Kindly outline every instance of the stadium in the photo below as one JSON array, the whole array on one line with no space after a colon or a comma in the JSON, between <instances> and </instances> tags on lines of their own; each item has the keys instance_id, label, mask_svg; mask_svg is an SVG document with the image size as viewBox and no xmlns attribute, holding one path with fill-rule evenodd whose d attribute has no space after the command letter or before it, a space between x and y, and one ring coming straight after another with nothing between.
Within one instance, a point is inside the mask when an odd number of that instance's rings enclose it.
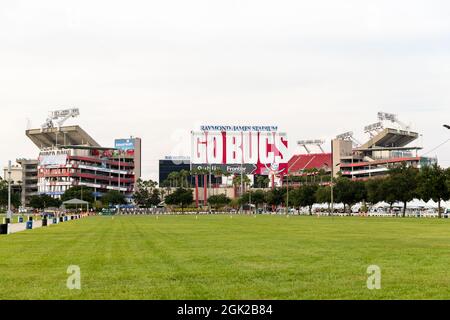
<instances>
[{"instance_id":1,"label":"stadium","mask_svg":"<svg viewBox=\"0 0 450 320\"><path fill-rule=\"evenodd\" d=\"M114 190L124 194L131 203L136 182L141 176L141 139L132 137L127 139L116 139L113 147L102 147L84 130L77 125L69 126L63 126L66 121L79 115L79 109L69 109L52 112L42 128L26 130L26 135L35 145L40 150L36 159L18 159L17 162L22 169L22 177L15 180L23 182L21 198L25 205L29 203L30 197L43 194L58 198L71 187L80 186L94 189L94 198L101 198L104 193L110 190Z\"/></svg>"},{"instance_id":2,"label":"stadium","mask_svg":"<svg viewBox=\"0 0 450 320\"><path fill-rule=\"evenodd\" d=\"M250 187L268 189L300 186L304 180L319 174L322 185L330 185L331 178L340 176L363 181L385 177L391 169L403 164L415 168L437 164L437 159L418 155L423 147L416 145L421 134L399 120L397 115L379 112L377 116L378 122L364 127L364 132L367 136L366 142L362 143L355 138L352 131L337 135L331 141L329 148L331 152L324 151L326 143L325 139L299 139L296 144L290 144L288 134L279 130L278 126L232 126L202 125L200 130L191 132L191 156L170 155L159 161L159 188L175 186L170 177L181 172L186 173L187 186L194 188L194 201L197 208L208 206L207 200L210 196L223 194L232 199L237 199L247 192ZM142 178L142 142L140 138L114 139L114 147L101 147L90 134L77 125L64 126L65 122L80 115L79 109L68 109L51 112L41 128L27 130L25 134L37 148L37 157L33 159L18 158L11 170L13 174L12 189L20 193L22 206L26 207L33 196L44 195L59 198L69 189L76 186L92 189L95 200L111 190L123 193L130 205L133 205L133 194L136 190L137 181ZM8 180L8 168L4 167L4 181ZM237 177L240 183L235 183Z\"/></svg>"},{"instance_id":3,"label":"stadium","mask_svg":"<svg viewBox=\"0 0 450 320\"><path fill-rule=\"evenodd\" d=\"M14 210L14 215L6 215L0 227L0 260L5 261L0 286L8 289L0 294L1 299L156 299L160 300L187 299L275 300L282 299L449 299L445 274L448 264L446 239L448 219L412 219L419 217L437 217L436 205L417 199L408 202L408 219L388 219L399 215L403 203L375 204L368 212L364 202L357 203L348 215L341 203L320 203L298 208L295 191L311 188L338 188L342 179L359 183L384 180L393 169L403 166L416 169L428 168L437 163L437 159L420 156L421 146L414 145L421 135L400 122L394 114L378 113L378 123L365 127L368 140L361 144L351 132L337 135L330 141L331 152L326 152L325 141L320 139L301 140L291 145L288 134L276 126L205 126L191 132L191 156L172 155L160 160L160 184L142 180L142 142L140 138L114 139L114 147L102 146L84 129L77 125L64 125L67 120L79 116L78 108L52 112L42 128L28 129L24 135L36 145L36 159L17 158L17 164L4 168L5 179L24 204L32 198L46 196L59 200L71 189L81 187L99 201L113 191L125 196L127 204L114 206L118 210L96 211L89 202L82 199L65 200L61 208ZM367 272L373 264L383 270L383 290L366 289ZM281 190L287 190L279 204L261 207L257 203L257 194L276 194ZM78 287L66 286L67 275L74 267L83 274ZM221 195L233 202L225 205L235 209L212 209L211 199ZM184 209L181 198L170 201L178 192L187 189L190 196ZM432 262L410 263L431 256L435 257ZM409 274L416 274L414 282L404 276ZM26 274L17 274L17 269L27 269ZM243 204L246 194L254 197ZM145 202L156 194L156 202ZM43 277L42 268L49 271Z\"/></svg>"}]
</instances>

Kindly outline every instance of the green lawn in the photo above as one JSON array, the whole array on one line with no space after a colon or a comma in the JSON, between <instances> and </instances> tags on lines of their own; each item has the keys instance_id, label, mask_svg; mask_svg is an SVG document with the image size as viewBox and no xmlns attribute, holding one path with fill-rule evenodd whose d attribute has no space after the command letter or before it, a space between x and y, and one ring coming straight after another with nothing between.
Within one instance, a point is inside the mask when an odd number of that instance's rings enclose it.
<instances>
[{"instance_id":1,"label":"green lawn","mask_svg":"<svg viewBox=\"0 0 450 320\"><path fill-rule=\"evenodd\" d=\"M160 217L95 217L0 237L0 299L433 299L450 299L450 220L339 217L334 218L267 216L201 216L197 219L193 216L164 216ZM68 265L80 265L82 276L82 290L69 291L66 287ZM378 265L382 271L382 289L374 291L366 289L368 265Z\"/></svg>"}]
</instances>

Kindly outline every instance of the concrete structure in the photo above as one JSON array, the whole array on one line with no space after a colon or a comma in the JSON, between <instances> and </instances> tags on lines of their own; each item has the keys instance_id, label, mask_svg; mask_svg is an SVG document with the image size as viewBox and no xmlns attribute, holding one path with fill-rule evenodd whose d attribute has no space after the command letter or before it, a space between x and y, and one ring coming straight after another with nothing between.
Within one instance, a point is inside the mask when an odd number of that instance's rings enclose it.
<instances>
[{"instance_id":1,"label":"concrete structure","mask_svg":"<svg viewBox=\"0 0 450 320\"><path fill-rule=\"evenodd\" d=\"M419 138L419 133L410 130L410 126L406 126L398 120L396 115L381 113L378 114L380 122L376 123L365 128L366 133L371 134L368 141L360 145L355 145L355 141L351 135L345 137L339 136L332 141L333 163L333 175L336 177L339 172L345 177L356 179L368 179L374 177L386 175L390 169L403 163L417 168L434 163L436 159L420 157L417 152L423 148L409 145Z\"/></svg>"},{"instance_id":2,"label":"concrete structure","mask_svg":"<svg viewBox=\"0 0 450 320\"><path fill-rule=\"evenodd\" d=\"M121 192L130 200L135 187L135 181L141 177L141 138L119 139L115 141L115 147L107 148L101 147L88 133L78 126L62 126L57 128L49 126L38 129L27 130L26 134L30 139L40 150L37 166L37 193L49 195L59 199L65 191L74 186L83 186L94 189L94 197L100 197L108 191L113 190Z\"/></svg>"},{"instance_id":3,"label":"concrete structure","mask_svg":"<svg viewBox=\"0 0 450 320\"><path fill-rule=\"evenodd\" d=\"M11 168L11 184L14 185L21 185L22 183L23 176L22 167L19 165L12 165ZM4 167L3 172L3 179L6 181L8 181L9 177L8 176L8 167Z\"/></svg>"},{"instance_id":4,"label":"concrete structure","mask_svg":"<svg viewBox=\"0 0 450 320\"><path fill-rule=\"evenodd\" d=\"M38 184L37 186L38 180L38 160L32 159L17 159L16 162L20 165L22 172L21 195L21 200L22 206L27 206L29 203L31 197L38 194Z\"/></svg>"}]
</instances>

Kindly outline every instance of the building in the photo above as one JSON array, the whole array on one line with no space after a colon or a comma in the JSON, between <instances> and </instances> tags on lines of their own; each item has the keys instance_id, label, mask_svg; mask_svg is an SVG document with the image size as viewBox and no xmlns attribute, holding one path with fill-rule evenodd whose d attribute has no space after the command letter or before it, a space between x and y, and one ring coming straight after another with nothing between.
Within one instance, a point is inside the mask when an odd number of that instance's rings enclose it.
<instances>
[{"instance_id":1,"label":"building","mask_svg":"<svg viewBox=\"0 0 450 320\"><path fill-rule=\"evenodd\" d=\"M27 130L26 134L30 139L40 150L37 166L37 193L49 195L58 199L70 188L76 186L83 186L94 189L94 197L98 198L108 191L113 190L122 192L130 201L137 181L141 174L141 138L115 139L115 147L102 147L85 131L78 126L54 127L50 126L39 129Z\"/></svg>"},{"instance_id":2,"label":"building","mask_svg":"<svg viewBox=\"0 0 450 320\"><path fill-rule=\"evenodd\" d=\"M19 165L12 165L11 168L11 184L14 185L20 185L22 184L23 176L22 167ZM3 170L3 179L6 181L10 180L9 179L9 168L7 165Z\"/></svg>"},{"instance_id":3,"label":"building","mask_svg":"<svg viewBox=\"0 0 450 320\"><path fill-rule=\"evenodd\" d=\"M32 196L38 195L38 160L34 159L17 159L16 162L20 165L22 172L21 200L22 206L27 206L29 203Z\"/></svg>"},{"instance_id":4,"label":"building","mask_svg":"<svg viewBox=\"0 0 450 320\"><path fill-rule=\"evenodd\" d=\"M418 156L418 152L423 148L412 145L419 137L419 133L412 131L410 127L399 121L396 115L379 112L378 115L379 122L365 127L365 132L369 134L370 138L365 143L360 144L353 138L353 134L349 132L339 136L332 141L333 163L333 174L336 178L339 172L342 176L354 179L367 179L387 175L390 169L399 165L405 163L409 166L419 168L424 165L428 165L436 162L436 159Z\"/></svg>"},{"instance_id":5,"label":"building","mask_svg":"<svg viewBox=\"0 0 450 320\"><path fill-rule=\"evenodd\" d=\"M21 166L19 165L12 165L10 170L8 166L4 167L3 179L8 182L10 178L11 180L11 187L12 193L19 194L23 193L22 192L23 171ZM10 171L11 175L8 175Z\"/></svg>"},{"instance_id":6,"label":"building","mask_svg":"<svg viewBox=\"0 0 450 320\"><path fill-rule=\"evenodd\" d=\"M340 175L350 178L363 180L387 175L390 169L405 163L409 166L418 168L435 163L436 159L419 156L420 147L413 144L421 135L417 132L413 131L411 127L399 121L396 115L379 112L378 117L379 122L365 127L364 130L370 137L365 143L361 143L353 137L353 132L347 132L338 136L332 140L332 153L325 153L321 146L325 141L321 140L301 140L298 144L305 149L307 153L294 155L289 162L289 183L293 185L305 180L297 177L315 175L320 169L324 175L332 175L336 178ZM310 153L311 147L323 151L320 153ZM283 182L287 184L288 178L284 177ZM330 179L323 177L325 181L329 183Z\"/></svg>"},{"instance_id":7,"label":"building","mask_svg":"<svg viewBox=\"0 0 450 320\"><path fill-rule=\"evenodd\" d=\"M191 165L189 157L179 157L167 156L163 159L159 160L159 186L164 186L164 182L168 181L169 175L173 172L180 172L184 170L190 172L191 170ZM188 177L189 181L191 181L192 177Z\"/></svg>"},{"instance_id":8,"label":"building","mask_svg":"<svg viewBox=\"0 0 450 320\"><path fill-rule=\"evenodd\" d=\"M302 154L294 155L288 163L288 174L283 176L283 185L289 184L291 186L295 186L299 184L304 181L308 181L307 177L309 176L320 175L320 170L326 177L319 178L319 182L322 180L323 183L328 183L331 179L331 169L332 157L331 153L324 153Z\"/></svg>"}]
</instances>

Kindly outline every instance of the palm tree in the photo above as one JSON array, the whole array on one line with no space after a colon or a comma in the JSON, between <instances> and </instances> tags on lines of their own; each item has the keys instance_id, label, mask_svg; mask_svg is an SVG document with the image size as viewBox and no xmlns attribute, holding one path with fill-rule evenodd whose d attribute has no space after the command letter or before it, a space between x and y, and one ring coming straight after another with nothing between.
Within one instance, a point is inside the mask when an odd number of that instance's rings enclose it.
<instances>
[{"instance_id":1,"label":"palm tree","mask_svg":"<svg viewBox=\"0 0 450 320\"><path fill-rule=\"evenodd\" d=\"M222 169L219 168L215 169L212 173L214 176L217 183L218 177L222 177L224 173ZM215 194L214 189L213 187L213 195Z\"/></svg>"},{"instance_id":2,"label":"palm tree","mask_svg":"<svg viewBox=\"0 0 450 320\"><path fill-rule=\"evenodd\" d=\"M168 179L170 183L170 187L172 188L177 187L178 183L179 173L177 172L172 172L168 175Z\"/></svg>"},{"instance_id":3,"label":"palm tree","mask_svg":"<svg viewBox=\"0 0 450 320\"><path fill-rule=\"evenodd\" d=\"M187 178L188 178L190 174L189 171L185 170L181 170L179 173L179 177L181 181L181 187L188 186L188 183Z\"/></svg>"},{"instance_id":4,"label":"palm tree","mask_svg":"<svg viewBox=\"0 0 450 320\"><path fill-rule=\"evenodd\" d=\"M251 182L247 175L245 175L243 176L243 180L241 180L241 175L235 175L233 179L233 184L235 187L244 185L243 186L244 188L244 190L241 190L241 194L244 194L246 187L249 186Z\"/></svg>"}]
</instances>

